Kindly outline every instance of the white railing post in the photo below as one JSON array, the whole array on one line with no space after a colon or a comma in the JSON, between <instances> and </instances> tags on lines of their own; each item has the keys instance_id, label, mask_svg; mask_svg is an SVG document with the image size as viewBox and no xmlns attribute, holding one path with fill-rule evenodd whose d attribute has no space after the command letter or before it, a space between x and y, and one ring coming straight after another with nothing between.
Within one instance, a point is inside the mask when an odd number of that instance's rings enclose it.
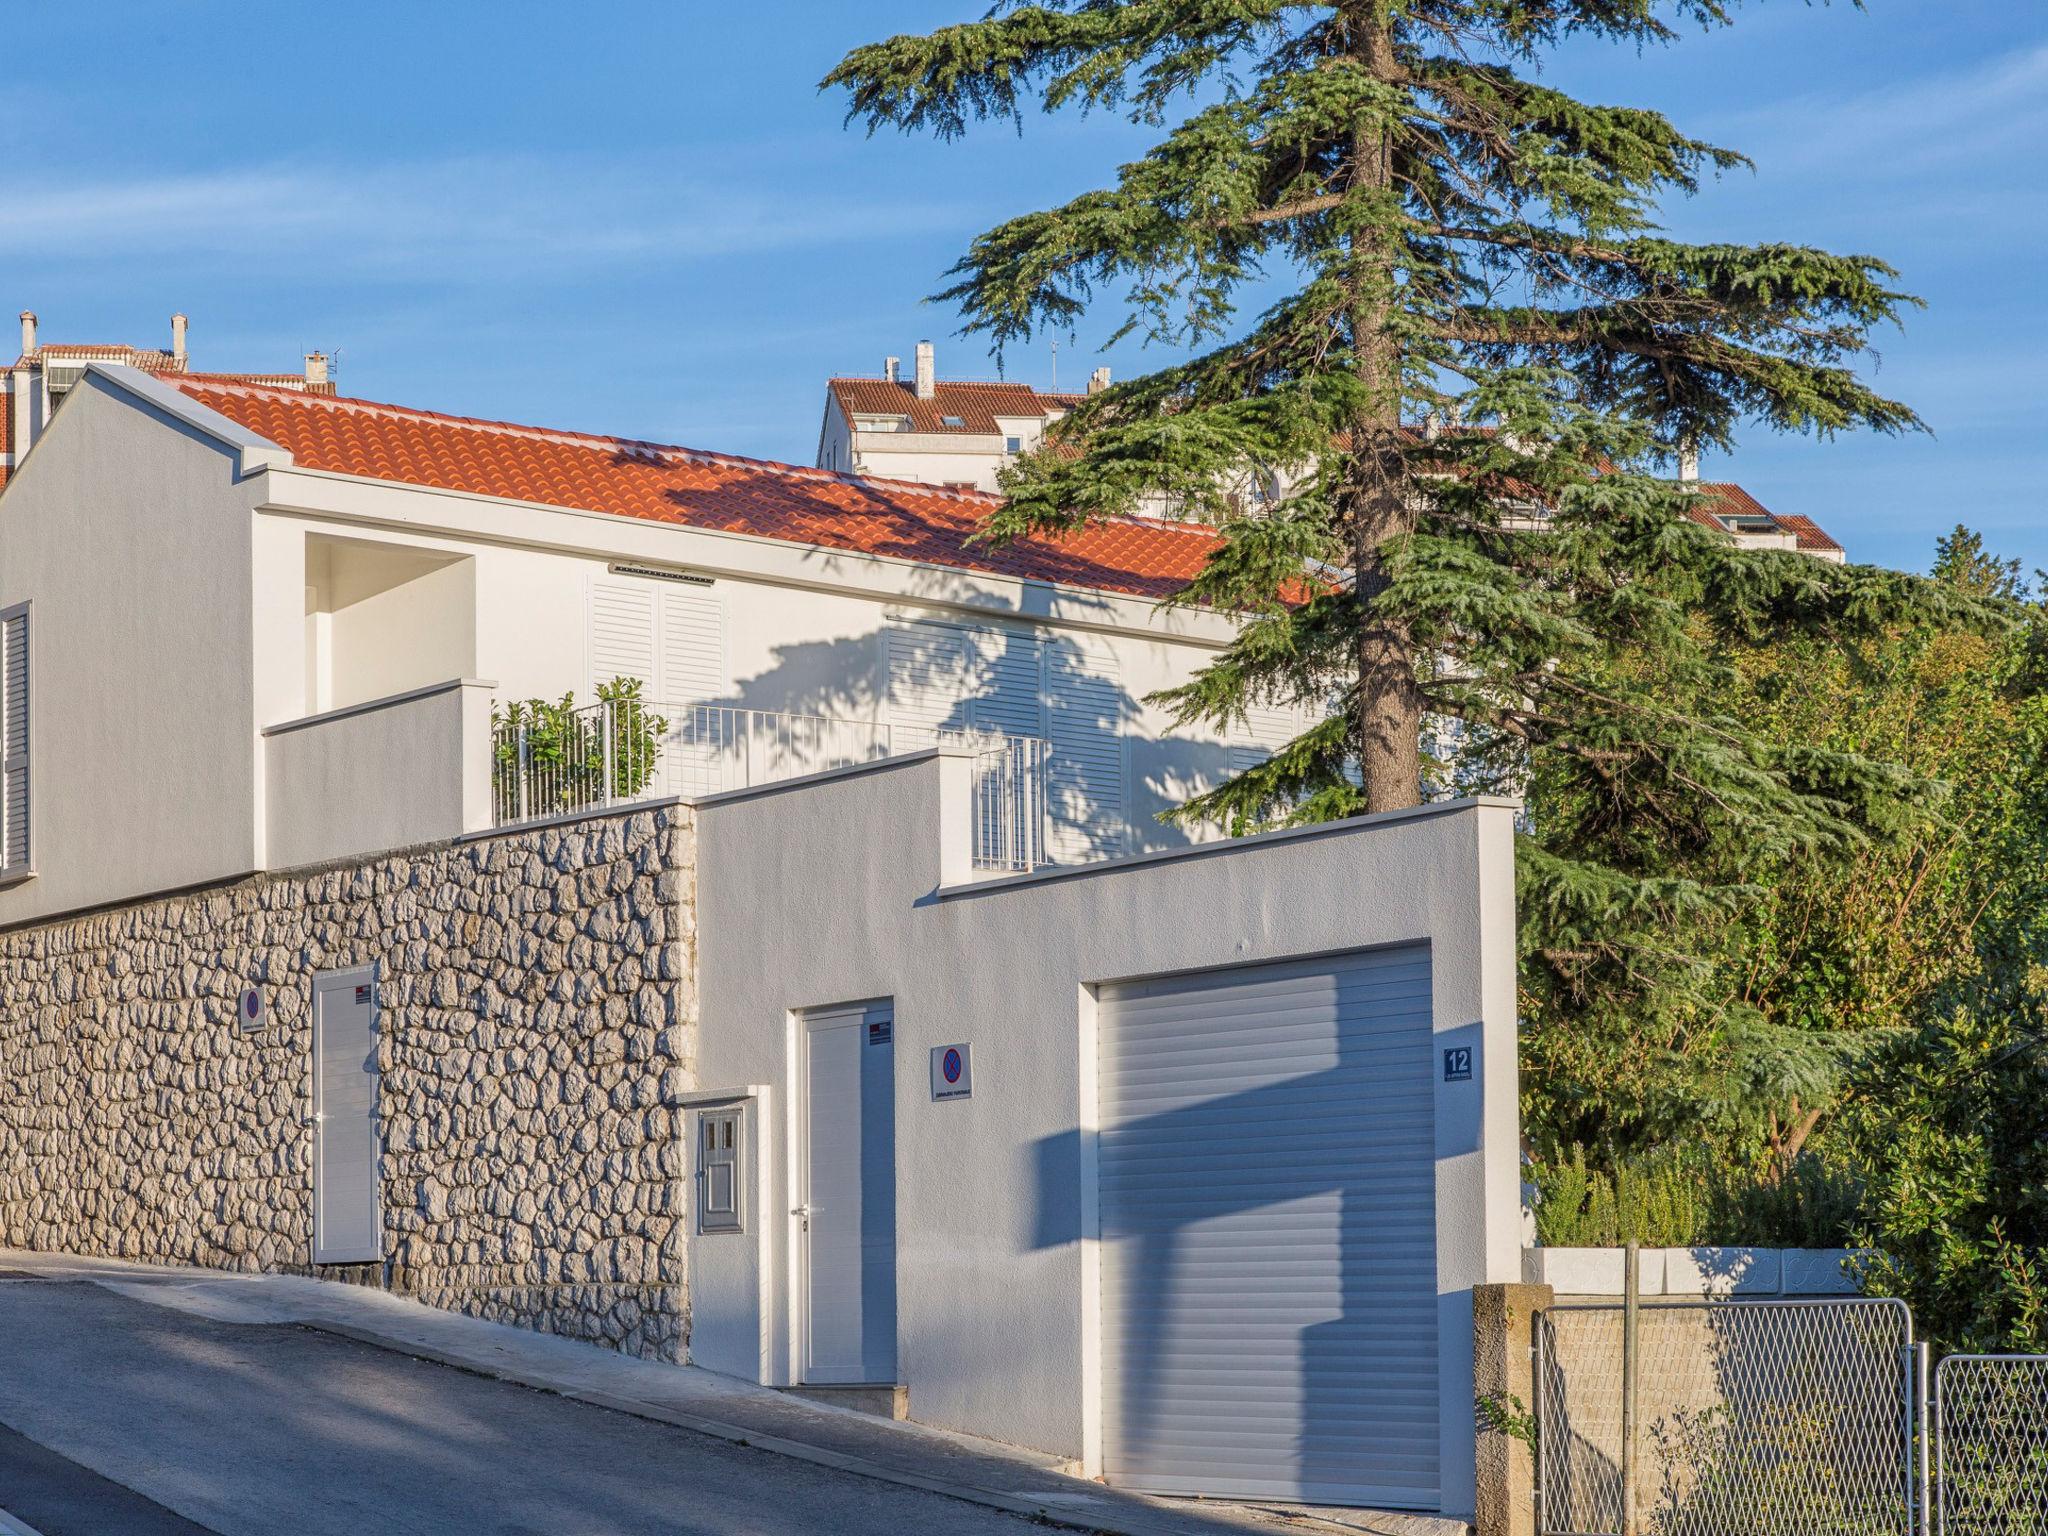
<instances>
[{"instance_id":1,"label":"white railing post","mask_svg":"<svg viewBox=\"0 0 2048 1536\"><path fill-rule=\"evenodd\" d=\"M524 821L529 819L529 780L530 768L527 726L523 718L517 727L516 782L516 796L517 820Z\"/></svg>"},{"instance_id":2,"label":"white railing post","mask_svg":"<svg viewBox=\"0 0 2048 1536\"><path fill-rule=\"evenodd\" d=\"M599 724L603 735L601 750L601 758L603 777L601 803L609 807L614 797L615 774L614 753L614 701L607 699L602 702Z\"/></svg>"}]
</instances>

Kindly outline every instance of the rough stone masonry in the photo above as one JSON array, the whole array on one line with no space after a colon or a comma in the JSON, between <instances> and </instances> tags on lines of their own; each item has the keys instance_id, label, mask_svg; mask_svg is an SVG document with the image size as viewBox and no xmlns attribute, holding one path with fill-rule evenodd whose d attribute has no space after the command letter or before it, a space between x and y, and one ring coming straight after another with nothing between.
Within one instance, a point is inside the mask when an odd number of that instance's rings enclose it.
<instances>
[{"instance_id":1,"label":"rough stone masonry","mask_svg":"<svg viewBox=\"0 0 2048 1536\"><path fill-rule=\"evenodd\" d=\"M635 1355L680 1361L687 1346L684 1094L694 1072L695 813L677 805L377 856L341 866L273 874L0 933L0 1241L13 1246L248 1270L312 1272L313 1182L311 984L317 972L377 964L384 1264L361 1276L445 1308L603 1343ZM260 1028L238 1029L240 997L253 986L264 1003Z\"/></svg>"}]
</instances>

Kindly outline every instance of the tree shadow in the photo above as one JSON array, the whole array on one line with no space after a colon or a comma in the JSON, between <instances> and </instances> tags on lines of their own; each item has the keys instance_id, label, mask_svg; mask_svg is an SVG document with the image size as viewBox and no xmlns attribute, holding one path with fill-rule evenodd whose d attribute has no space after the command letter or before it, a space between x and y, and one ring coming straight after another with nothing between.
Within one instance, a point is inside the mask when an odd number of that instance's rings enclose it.
<instances>
[{"instance_id":1,"label":"tree shadow","mask_svg":"<svg viewBox=\"0 0 2048 1536\"><path fill-rule=\"evenodd\" d=\"M1206 995L1199 1024L1118 1024L1119 1030L1177 1030L1168 1048L1155 1036L1122 1061L1104 1044L1098 1141L1105 1468L1111 1479L1153 1490L1434 1509L1440 1506L1431 1005L1428 948L1407 946L1281 968L1260 967ZM1079 1242L1080 1132L1035 1142L1038 1248ZM1296 985L1279 1001L1259 988L1278 974ZM1336 1029L1338 1014L1372 1021L1364 1029ZM1150 996L1179 985L1171 980L1139 985Z\"/></svg>"}]
</instances>

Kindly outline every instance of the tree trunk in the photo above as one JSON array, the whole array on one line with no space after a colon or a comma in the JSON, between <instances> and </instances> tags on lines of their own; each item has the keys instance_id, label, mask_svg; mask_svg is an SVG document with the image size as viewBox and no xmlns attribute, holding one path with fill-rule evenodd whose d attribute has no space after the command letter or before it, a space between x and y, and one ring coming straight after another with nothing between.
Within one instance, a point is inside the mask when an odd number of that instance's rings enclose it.
<instances>
[{"instance_id":1,"label":"tree trunk","mask_svg":"<svg viewBox=\"0 0 2048 1536\"><path fill-rule=\"evenodd\" d=\"M1352 708L1354 740L1366 804L1373 812L1408 807L1420 802L1421 697L1415 678L1414 645L1405 625L1374 613L1375 604L1389 584L1382 551L1387 541L1412 531L1415 519L1400 448L1402 356L1388 323L1394 306L1395 230L1383 229L1353 238L1350 318L1354 355L1366 398L1352 423L1346 498L1356 591L1363 612L1356 650L1358 689ZM1392 81L1398 73L1386 0L1365 0L1347 11L1353 54L1376 78ZM1347 188L1385 193L1395 184L1391 136L1376 125L1361 124L1353 132Z\"/></svg>"}]
</instances>

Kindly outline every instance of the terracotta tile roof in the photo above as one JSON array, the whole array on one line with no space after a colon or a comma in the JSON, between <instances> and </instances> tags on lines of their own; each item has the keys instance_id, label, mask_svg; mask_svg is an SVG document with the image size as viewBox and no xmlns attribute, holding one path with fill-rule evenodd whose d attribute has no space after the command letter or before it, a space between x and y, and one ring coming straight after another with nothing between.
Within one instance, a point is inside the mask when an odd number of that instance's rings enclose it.
<instances>
[{"instance_id":1,"label":"terracotta tile roof","mask_svg":"<svg viewBox=\"0 0 2048 1536\"><path fill-rule=\"evenodd\" d=\"M113 362L152 372L173 371L177 365L171 354L155 349L140 349L123 345L99 344L47 344L19 357L14 367L31 366L48 361L72 360Z\"/></svg>"},{"instance_id":2,"label":"terracotta tile roof","mask_svg":"<svg viewBox=\"0 0 2048 1536\"><path fill-rule=\"evenodd\" d=\"M998 548L969 541L997 497L708 453L681 447L451 416L365 401L171 376L165 382L291 452L299 467L656 521L1148 597L1174 592L1199 571L1218 536L1208 527L1136 518L1118 519L1059 537L1036 537Z\"/></svg>"},{"instance_id":3,"label":"terracotta tile roof","mask_svg":"<svg viewBox=\"0 0 2048 1536\"><path fill-rule=\"evenodd\" d=\"M1700 482L1700 504L1693 512L1695 519L1709 526L1726 527L1717 519L1739 517L1766 520L1780 531L1794 535L1798 549L1819 553L1840 553L1843 547L1808 517L1775 513L1766 508L1741 486L1726 482Z\"/></svg>"},{"instance_id":4,"label":"terracotta tile roof","mask_svg":"<svg viewBox=\"0 0 2048 1536\"><path fill-rule=\"evenodd\" d=\"M827 387L850 422L858 415L889 415L909 418L913 432L996 434L998 417L1040 417L1074 406L1083 396L1039 391L1024 384L937 381L931 399L918 399L913 382L873 378L833 378ZM957 419L958 425L947 424L948 417Z\"/></svg>"},{"instance_id":5,"label":"terracotta tile roof","mask_svg":"<svg viewBox=\"0 0 2048 1536\"><path fill-rule=\"evenodd\" d=\"M1843 547L1807 516L1795 514L1772 514L1778 524L1795 535L1800 550L1821 553L1843 553Z\"/></svg>"}]
</instances>

